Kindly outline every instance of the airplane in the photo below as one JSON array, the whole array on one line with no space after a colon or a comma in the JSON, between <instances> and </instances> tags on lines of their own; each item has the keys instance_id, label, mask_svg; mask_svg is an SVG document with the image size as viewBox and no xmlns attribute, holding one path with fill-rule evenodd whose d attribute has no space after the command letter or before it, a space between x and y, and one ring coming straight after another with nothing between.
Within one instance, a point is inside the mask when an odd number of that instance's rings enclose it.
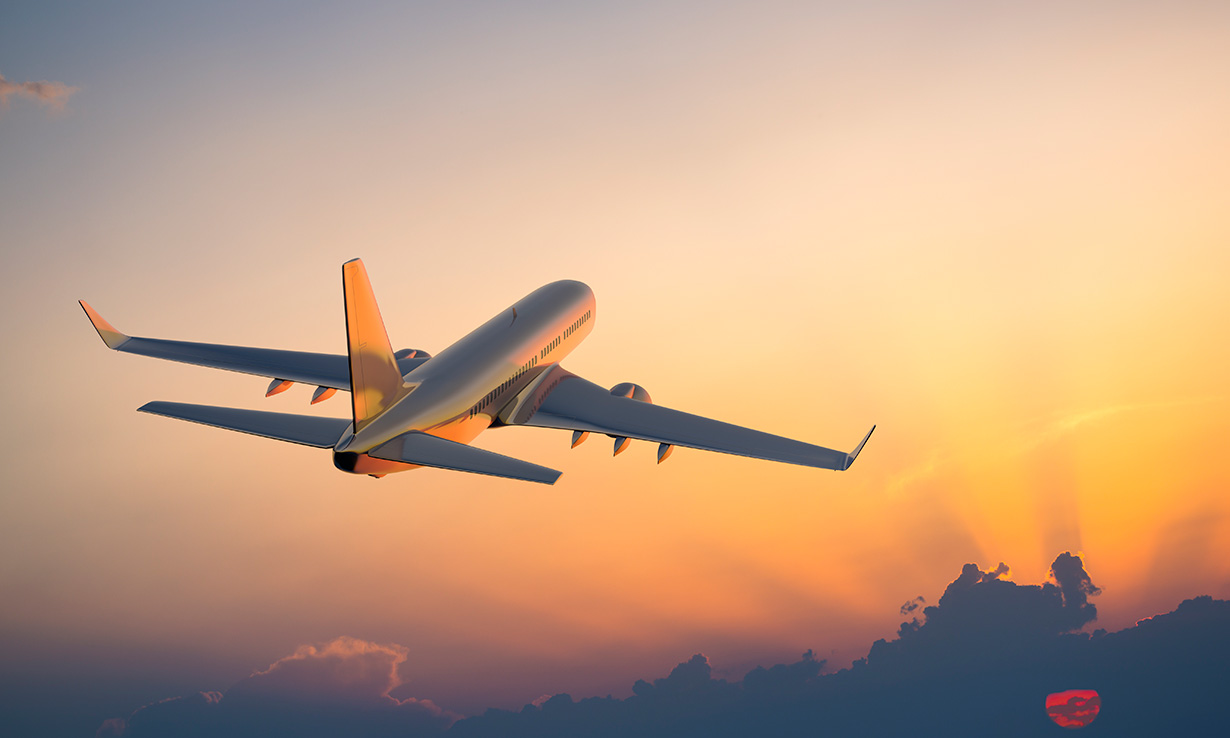
<instances>
[{"instance_id":1,"label":"airplane","mask_svg":"<svg viewBox=\"0 0 1230 738\"><path fill-rule=\"evenodd\" d=\"M574 449L593 432L614 437L614 455L624 451L632 439L656 442L658 464L680 446L831 470L848 470L875 429L875 425L849 454L655 405L644 387L626 381L607 390L565 370L559 363L592 332L597 308L592 290L580 281L564 280L540 287L436 355L414 349L392 350L363 261L354 258L342 265L347 356L132 337L117 330L84 301L78 301L106 346L116 351L272 378L265 396L277 395L296 383L315 385L312 405L327 399L339 390L351 392L351 419L302 415L160 401L144 404L138 411L313 447L333 449L333 464L342 471L378 477L424 466L554 485L562 472L469 445L485 429L511 425L571 430Z\"/></svg>"}]
</instances>

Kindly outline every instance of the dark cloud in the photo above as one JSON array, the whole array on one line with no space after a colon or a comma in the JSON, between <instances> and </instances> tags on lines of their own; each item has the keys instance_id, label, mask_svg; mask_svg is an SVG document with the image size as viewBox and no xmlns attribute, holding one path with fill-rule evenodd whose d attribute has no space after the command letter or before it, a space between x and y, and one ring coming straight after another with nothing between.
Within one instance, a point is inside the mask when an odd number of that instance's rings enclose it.
<instances>
[{"instance_id":1,"label":"dark cloud","mask_svg":"<svg viewBox=\"0 0 1230 738\"><path fill-rule=\"evenodd\" d=\"M1051 569L1051 575L1061 588L1065 606L1082 611L1086 608L1092 608L1092 605L1087 605L1087 597L1099 595L1101 590L1093 585L1089 576L1084 569L1081 558L1066 552L1059 555L1053 563ZM1096 609L1087 610L1089 620L1096 618Z\"/></svg>"},{"instance_id":2,"label":"dark cloud","mask_svg":"<svg viewBox=\"0 0 1230 738\"><path fill-rule=\"evenodd\" d=\"M908 601L901 606L900 611L900 615L908 615L917 610L920 606L925 605L925 597L919 596L909 601Z\"/></svg>"},{"instance_id":3,"label":"dark cloud","mask_svg":"<svg viewBox=\"0 0 1230 738\"><path fill-rule=\"evenodd\" d=\"M662 679L638 682L629 699L594 698L575 701L565 694L515 712L495 710L456 723L449 738L491 738L498 736L788 736L930 734L952 736L1053 735L1056 728L1046 712L1046 695L1072 688L1095 689L1102 694L1103 712L1085 731L1092 736L1214 735L1230 716L1218 694L1226 685L1226 663L1230 656L1230 603L1203 598L1185 601L1176 611L1115 634L1074 632L1097 617L1089 598L1098 592L1078 556L1063 554L1052 567L1057 584L1020 585L1004 579L1009 569L1002 563L989 572L969 563L936 604L923 610L922 616L902 625L895 640L875 642L868 657L837 673L821 674L823 664L809 651L797 662L752 670L739 683L713 679L706 658L697 654Z\"/></svg>"},{"instance_id":4,"label":"dark cloud","mask_svg":"<svg viewBox=\"0 0 1230 738\"><path fill-rule=\"evenodd\" d=\"M110 719L97 731L98 738L119 738L255 736L440 736L459 716L442 710L428 701L392 698L388 693L401 683L397 670L407 657L406 648L343 637L324 644L302 646L291 655L235 684L225 693L207 692L166 700L141 708L126 720Z\"/></svg>"},{"instance_id":5,"label":"dark cloud","mask_svg":"<svg viewBox=\"0 0 1230 738\"><path fill-rule=\"evenodd\" d=\"M59 111L63 109L69 97L80 89L60 82L44 81L17 83L8 81L4 76L0 74L0 108L7 107L10 96L22 96L31 98L52 109Z\"/></svg>"},{"instance_id":6,"label":"dark cloud","mask_svg":"<svg viewBox=\"0 0 1230 738\"><path fill-rule=\"evenodd\" d=\"M1066 600L1063 587L1048 583L1041 585L1019 585L1003 578L1010 569L1002 562L992 571L983 571L974 563L965 564L959 577L949 585L936 605L923 609L923 617L901 625L897 640L890 643L882 640L873 645L869 658L891 658L896 652L936 650L932 658L943 660L977 659L997 654L1003 650L1015 650L1058 634L1078 629L1096 618L1096 608L1086 600L1088 595L1097 593L1077 557L1064 553L1053 564L1062 571L1071 593Z\"/></svg>"},{"instance_id":7,"label":"dark cloud","mask_svg":"<svg viewBox=\"0 0 1230 738\"><path fill-rule=\"evenodd\" d=\"M1046 704L1048 694L1075 689L1097 690L1103 707L1096 721L1082 730L1092 736L1218 735L1230 716L1224 697L1230 660L1230 603L1201 596L1116 634L1078 632L1097 616L1089 598L1098 592L1079 557L1064 553L1051 565L1055 583L1020 585L1008 580L1004 563L989 572L968 563L935 604L901 626L895 639L876 641L867 657L836 673L823 674L824 663L809 650L798 661L753 669L739 681L715 679L706 656L696 653L662 678L635 682L632 697L574 699L566 693L537 700L518 711L496 710L459 721L430 703L390 698L406 649L347 639L303 649L239 683L225 693L208 692L158 703L139 710L126 721L110 721L99 730L99 736L438 736L452 738L683 737L935 734L948 736L1055 735Z\"/></svg>"},{"instance_id":8,"label":"dark cloud","mask_svg":"<svg viewBox=\"0 0 1230 738\"><path fill-rule=\"evenodd\" d=\"M771 700L788 699L797 696L809 685L814 684L826 662L815 659L814 652L810 649L802 655L800 661L789 664L778 664L769 668L759 667L747 673L742 682L743 691L751 696Z\"/></svg>"},{"instance_id":9,"label":"dark cloud","mask_svg":"<svg viewBox=\"0 0 1230 738\"><path fill-rule=\"evenodd\" d=\"M991 579L997 579L1009 574L1009 567L1004 562L1000 562L994 571L984 572L983 581L987 581Z\"/></svg>"}]
</instances>

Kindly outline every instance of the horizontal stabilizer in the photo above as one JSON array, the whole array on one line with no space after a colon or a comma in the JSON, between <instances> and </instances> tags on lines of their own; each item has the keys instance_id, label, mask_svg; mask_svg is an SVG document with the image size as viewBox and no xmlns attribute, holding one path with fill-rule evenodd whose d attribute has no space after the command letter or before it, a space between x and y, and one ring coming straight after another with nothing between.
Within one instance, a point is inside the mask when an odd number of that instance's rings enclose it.
<instances>
[{"instance_id":1,"label":"horizontal stabilizer","mask_svg":"<svg viewBox=\"0 0 1230 738\"><path fill-rule=\"evenodd\" d=\"M156 401L137 408L142 412L174 418L283 441L321 448L332 448L351 423L347 419L258 411L234 408Z\"/></svg>"},{"instance_id":2,"label":"horizontal stabilizer","mask_svg":"<svg viewBox=\"0 0 1230 738\"><path fill-rule=\"evenodd\" d=\"M411 431L395 438L368 452L370 457L418 465L554 485L562 472L418 431Z\"/></svg>"}]
</instances>

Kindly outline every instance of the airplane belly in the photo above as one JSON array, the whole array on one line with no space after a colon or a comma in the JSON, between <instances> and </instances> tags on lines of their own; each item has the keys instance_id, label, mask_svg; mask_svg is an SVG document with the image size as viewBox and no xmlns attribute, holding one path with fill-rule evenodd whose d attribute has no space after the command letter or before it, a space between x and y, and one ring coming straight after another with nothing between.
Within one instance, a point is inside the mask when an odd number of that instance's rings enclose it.
<instances>
[{"instance_id":1,"label":"airplane belly","mask_svg":"<svg viewBox=\"0 0 1230 738\"><path fill-rule=\"evenodd\" d=\"M473 418L469 418L449 425L431 429L427 431L432 435L460 443L468 444L491 425L491 417L479 414Z\"/></svg>"},{"instance_id":2,"label":"airplane belly","mask_svg":"<svg viewBox=\"0 0 1230 738\"><path fill-rule=\"evenodd\" d=\"M364 453L346 452L334 452L333 457L335 468L348 473L378 476L421 468L417 465L375 458Z\"/></svg>"}]
</instances>

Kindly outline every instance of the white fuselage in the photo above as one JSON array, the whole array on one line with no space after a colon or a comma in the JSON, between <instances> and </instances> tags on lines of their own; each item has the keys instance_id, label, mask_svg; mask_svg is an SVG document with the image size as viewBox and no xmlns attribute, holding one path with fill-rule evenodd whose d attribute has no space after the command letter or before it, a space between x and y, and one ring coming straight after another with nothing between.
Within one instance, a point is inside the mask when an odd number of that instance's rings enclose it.
<instances>
[{"instance_id":1,"label":"white fuselage","mask_svg":"<svg viewBox=\"0 0 1230 738\"><path fill-rule=\"evenodd\" d=\"M543 378L544 373L567 355L590 333L595 316L595 300L591 288L578 281L559 281L542 286L404 376L404 382L415 389L355 434L352 425L334 447L334 464L340 469L354 473L379 475L412 469L418 466L369 457L366 452L407 431L418 431L465 444L494 424L519 395Z\"/></svg>"}]
</instances>

